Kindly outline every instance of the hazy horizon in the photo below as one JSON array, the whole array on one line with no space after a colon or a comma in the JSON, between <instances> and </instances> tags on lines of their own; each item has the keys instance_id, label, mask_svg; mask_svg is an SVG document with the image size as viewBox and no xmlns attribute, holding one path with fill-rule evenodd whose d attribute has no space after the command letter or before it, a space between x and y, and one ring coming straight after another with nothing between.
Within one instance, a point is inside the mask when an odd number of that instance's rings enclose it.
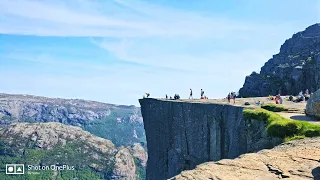
<instances>
[{"instance_id":1,"label":"hazy horizon","mask_svg":"<svg viewBox=\"0 0 320 180\"><path fill-rule=\"evenodd\" d=\"M0 2L0 64L2 68L0 72L1 81L0 92L11 94L27 94L41 96L91 100L120 105L134 105L139 106L138 101L148 91L152 97L163 97L167 94L172 96L176 93L180 94L181 98L188 98L190 87L194 92L194 97L199 98L201 87L209 98L223 98L231 91L238 91L242 86L246 76L250 75L252 71L260 72L260 67L275 54L279 52L280 46L295 33L304 29L320 21L320 0L314 1L308 0L303 2L294 0L259 2L251 0L214 2L206 0L200 2L188 0L182 2L176 1L162 0L155 2L125 0L91 1L80 0L70 1L5 0Z\"/></svg>"}]
</instances>

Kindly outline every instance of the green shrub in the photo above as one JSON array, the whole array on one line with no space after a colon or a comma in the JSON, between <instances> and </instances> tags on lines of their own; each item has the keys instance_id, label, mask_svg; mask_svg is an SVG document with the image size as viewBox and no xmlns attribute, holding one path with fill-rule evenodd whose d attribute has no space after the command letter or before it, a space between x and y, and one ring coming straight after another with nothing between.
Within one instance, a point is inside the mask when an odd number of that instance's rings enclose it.
<instances>
[{"instance_id":1,"label":"green shrub","mask_svg":"<svg viewBox=\"0 0 320 180\"><path fill-rule=\"evenodd\" d=\"M274 121L270 123L267 127L267 131L269 135L277 137L282 137L280 138L295 136L293 135L298 134L302 127L302 125L296 122L292 121L293 122L287 121L281 120L283 121Z\"/></svg>"},{"instance_id":2,"label":"green shrub","mask_svg":"<svg viewBox=\"0 0 320 180\"><path fill-rule=\"evenodd\" d=\"M288 139L294 138L295 136L306 137L311 137L320 136L320 125L311 124L311 123L303 121L293 120L286 118L281 116L276 113L260 108L252 109L246 108L243 112L243 117L246 119L252 119L262 121L264 121L267 125L266 132L267 130L268 135L275 137L285 138L285 140Z\"/></svg>"},{"instance_id":3,"label":"green shrub","mask_svg":"<svg viewBox=\"0 0 320 180\"><path fill-rule=\"evenodd\" d=\"M287 111L288 109L283 106L284 105L276 104L263 104L262 103L261 108L268 110L268 111L277 112Z\"/></svg>"},{"instance_id":4,"label":"green shrub","mask_svg":"<svg viewBox=\"0 0 320 180\"><path fill-rule=\"evenodd\" d=\"M305 136L309 137L313 137L320 136L320 131L315 129L308 129L310 130L306 130L305 135Z\"/></svg>"}]
</instances>

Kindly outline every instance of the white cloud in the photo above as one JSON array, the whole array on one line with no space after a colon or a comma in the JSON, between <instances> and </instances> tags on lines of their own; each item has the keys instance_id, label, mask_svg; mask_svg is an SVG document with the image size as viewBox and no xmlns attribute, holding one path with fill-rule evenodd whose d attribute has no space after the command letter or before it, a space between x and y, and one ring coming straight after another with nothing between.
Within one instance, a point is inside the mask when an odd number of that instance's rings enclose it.
<instances>
[{"instance_id":1,"label":"white cloud","mask_svg":"<svg viewBox=\"0 0 320 180\"><path fill-rule=\"evenodd\" d=\"M164 37L213 38L223 39L229 36L238 37L243 37L243 33L253 32L262 30L266 32L271 29L268 25L237 21L225 18L207 17L201 16L196 14L177 10L161 6L157 6L139 1L135 1L131 3L120 1L116 4L111 1L107 3L101 2L102 9L97 8L96 2L83 1L71 3L61 3L64 1L55 1L5 0L0 2L0 15L2 23L0 25L0 33L9 34L26 34L48 36L85 36L108 37L143 37L162 36ZM121 9L121 5L130 8L128 9ZM87 5L87 8L83 8L83 4ZM115 8L119 11L110 11Z\"/></svg>"}]
</instances>

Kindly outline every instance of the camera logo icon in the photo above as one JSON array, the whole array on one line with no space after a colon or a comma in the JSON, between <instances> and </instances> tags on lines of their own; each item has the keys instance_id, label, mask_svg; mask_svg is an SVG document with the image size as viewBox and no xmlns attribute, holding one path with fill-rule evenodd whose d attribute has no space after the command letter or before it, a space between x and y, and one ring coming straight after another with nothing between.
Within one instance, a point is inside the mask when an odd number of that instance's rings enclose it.
<instances>
[{"instance_id":1,"label":"camera logo icon","mask_svg":"<svg viewBox=\"0 0 320 180\"><path fill-rule=\"evenodd\" d=\"M24 174L24 164L6 164L6 174Z\"/></svg>"}]
</instances>

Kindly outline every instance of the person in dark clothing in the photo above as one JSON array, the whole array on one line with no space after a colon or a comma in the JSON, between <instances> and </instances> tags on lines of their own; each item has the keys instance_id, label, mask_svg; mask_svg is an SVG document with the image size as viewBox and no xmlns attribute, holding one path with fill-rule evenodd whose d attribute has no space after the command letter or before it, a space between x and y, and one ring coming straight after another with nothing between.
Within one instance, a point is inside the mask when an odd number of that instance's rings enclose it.
<instances>
[{"instance_id":1,"label":"person in dark clothing","mask_svg":"<svg viewBox=\"0 0 320 180\"><path fill-rule=\"evenodd\" d=\"M190 89L190 94L189 99L193 99L193 93L191 87Z\"/></svg>"},{"instance_id":2,"label":"person in dark clothing","mask_svg":"<svg viewBox=\"0 0 320 180\"><path fill-rule=\"evenodd\" d=\"M293 96L291 94L289 97L289 101L293 101Z\"/></svg>"},{"instance_id":3,"label":"person in dark clothing","mask_svg":"<svg viewBox=\"0 0 320 180\"><path fill-rule=\"evenodd\" d=\"M230 102L231 94L229 93L227 97L228 101L229 104Z\"/></svg>"},{"instance_id":4,"label":"person in dark clothing","mask_svg":"<svg viewBox=\"0 0 320 180\"><path fill-rule=\"evenodd\" d=\"M180 98L179 94L175 94L174 98L175 100L180 99Z\"/></svg>"},{"instance_id":5,"label":"person in dark clothing","mask_svg":"<svg viewBox=\"0 0 320 180\"><path fill-rule=\"evenodd\" d=\"M166 99L168 99L168 95L166 93Z\"/></svg>"},{"instance_id":6,"label":"person in dark clothing","mask_svg":"<svg viewBox=\"0 0 320 180\"><path fill-rule=\"evenodd\" d=\"M201 99L203 99L204 92L202 88L201 91Z\"/></svg>"},{"instance_id":7,"label":"person in dark clothing","mask_svg":"<svg viewBox=\"0 0 320 180\"><path fill-rule=\"evenodd\" d=\"M235 105L236 94L237 93L233 92L233 99Z\"/></svg>"}]
</instances>

